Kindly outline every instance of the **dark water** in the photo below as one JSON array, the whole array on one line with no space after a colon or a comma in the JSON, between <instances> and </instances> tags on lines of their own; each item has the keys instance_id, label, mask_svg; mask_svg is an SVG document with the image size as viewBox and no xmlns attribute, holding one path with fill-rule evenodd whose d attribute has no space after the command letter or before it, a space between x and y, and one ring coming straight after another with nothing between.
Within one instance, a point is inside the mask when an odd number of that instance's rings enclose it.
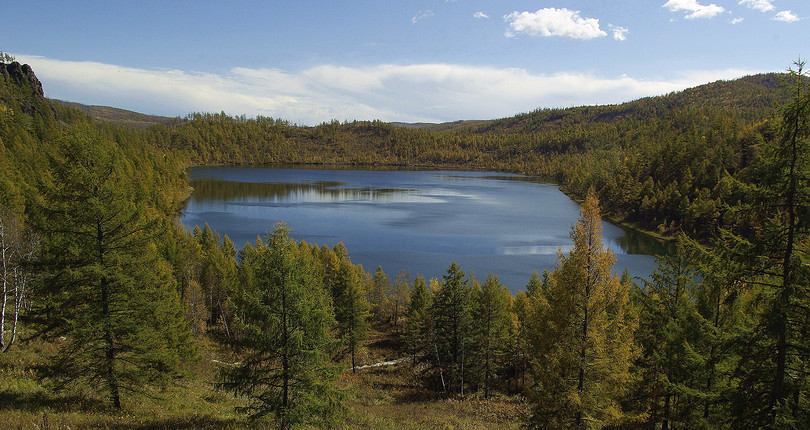
<instances>
[{"instance_id":1,"label":"dark water","mask_svg":"<svg viewBox=\"0 0 810 430\"><path fill-rule=\"evenodd\" d=\"M569 231L579 215L579 206L552 184L535 181L525 177L499 173L446 171L400 171L201 167L189 171L194 192L180 219L187 228L206 223L221 234L227 234L239 248L271 230L276 222L285 221L295 239L330 246L343 241L354 263L360 263L372 273L379 264L392 278L400 271L440 278L452 261L458 262L462 269L482 280L492 271L513 291L522 290L533 270L554 269L558 248L566 252L571 246ZM604 244L617 254L616 273L627 267L634 276L648 276L656 266L651 253L663 252L662 244L646 235L605 223L603 228Z\"/></svg>"}]
</instances>

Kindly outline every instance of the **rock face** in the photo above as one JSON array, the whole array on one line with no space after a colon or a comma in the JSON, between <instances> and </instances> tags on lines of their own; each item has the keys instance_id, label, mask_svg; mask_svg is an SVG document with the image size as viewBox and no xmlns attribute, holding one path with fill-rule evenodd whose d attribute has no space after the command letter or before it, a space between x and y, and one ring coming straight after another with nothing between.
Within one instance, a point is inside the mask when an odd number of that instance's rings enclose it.
<instances>
[{"instance_id":1,"label":"rock face","mask_svg":"<svg viewBox=\"0 0 810 430\"><path fill-rule=\"evenodd\" d=\"M22 87L30 86L35 96L44 97L42 85L34 73L31 67L27 64L22 65L18 62L15 61L10 63L0 63L0 74L6 82L10 82Z\"/></svg>"}]
</instances>

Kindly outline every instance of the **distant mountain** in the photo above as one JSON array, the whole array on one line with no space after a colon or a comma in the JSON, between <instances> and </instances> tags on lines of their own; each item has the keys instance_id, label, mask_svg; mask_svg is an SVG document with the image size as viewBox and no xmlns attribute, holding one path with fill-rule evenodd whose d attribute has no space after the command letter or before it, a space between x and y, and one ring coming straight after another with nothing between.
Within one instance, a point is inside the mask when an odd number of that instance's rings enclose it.
<instances>
[{"instance_id":1,"label":"distant mountain","mask_svg":"<svg viewBox=\"0 0 810 430\"><path fill-rule=\"evenodd\" d=\"M81 110L94 119L104 121L141 128L146 128L151 126L160 124L167 125L177 119L169 117L148 115L114 107L89 105L59 100L53 100L53 102L61 104Z\"/></svg>"}]
</instances>

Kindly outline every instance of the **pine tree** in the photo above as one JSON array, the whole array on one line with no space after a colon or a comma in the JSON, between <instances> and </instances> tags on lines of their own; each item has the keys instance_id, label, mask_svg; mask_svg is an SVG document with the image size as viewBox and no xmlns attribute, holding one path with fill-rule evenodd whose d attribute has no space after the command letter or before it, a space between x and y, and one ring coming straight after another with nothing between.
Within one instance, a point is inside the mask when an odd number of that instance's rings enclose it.
<instances>
[{"instance_id":1,"label":"pine tree","mask_svg":"<svg viewBox=\"0 0 810 430\"><path fill-rule=\"evenodd\" d=\"M571 233L573 248L567 256L560 253L548 292L544 291L546 300L535 313L536 325L541 331L538 342L533 345L534 371L537 385L533 391L534 409L531 425L546 428L593 428L618 422L622 415L618 400L626 389L630 376L628 370L636 352L632 336L638 322L628 304L629 286L621 284L618 276L611 272L615 259L611 251L603 249L601 238L601 222L596 195L591 189L582 207L580 217Z\"/></svg>"},{"instance_id":2,"label":"pine tree","mask_svg":"<svg viewBox=\"0 0 810 430\"><path fill-rule=\"evenodd\" d=\"M45 239L38 264L45 272L42 288L38 292L38 314L44 331L53 336L66 338L46 373L57 381L57 389L73 384L86 384L107 396L114 407L121 408L123 392L142 392L149 383L163 383L177 375L179 364L188 351L188 334L175 284L169 266L158 254L154 243L162 229L163 219L145 201L145 191L131 181L133 171L117 147L89 126L77 126L63 142L59 153L52 157L50 175L45 176L41 189L42 196L33 212L33 223Z\"/></svg>"},{"instance_id":3,"label":"pine tree","mask_svg":"<svg viewBox=\"0 0 810 430\"><path fill-rule=\"evenodd\" d=\"M339 399L333 385L336 373L328 358L336 343L329 333L335 322L330 308L329 295L314 273L317 262L302 252L288 236L288 228L279 224L267 238L266 244L258 243L246 254L240 269L243 273L241 279L247 281L233 299L236 310L235 331L239 333L226 341L244 356L237 365L222 370L220 387L246 397L250 403L243 410L258 419L272 414L280 427L287 428L295 424L327 422L339 408Z\"/></svg>"}]
</instances>

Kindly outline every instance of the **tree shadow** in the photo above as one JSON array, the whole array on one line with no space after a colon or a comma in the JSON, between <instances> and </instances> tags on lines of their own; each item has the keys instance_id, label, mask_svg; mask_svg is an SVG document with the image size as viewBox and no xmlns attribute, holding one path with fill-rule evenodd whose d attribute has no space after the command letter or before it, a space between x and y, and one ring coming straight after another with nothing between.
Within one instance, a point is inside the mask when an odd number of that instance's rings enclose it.
<instances>
[{"instance_id":1,"label":"tree shadow","mask_svg":"<svg viewBox=\"0 0 810 430\"><path fill-rule=\"evenodd\" d=\"M80 395L56 395L43 391L39 391L32 393L23 393L7 390L0 390L0 411L7 410L18 410L30 412L36 412L49 410L68 411L95 412L109 410L107 403L99 399L90 398Z\"/></svg>"}]
</instances>

